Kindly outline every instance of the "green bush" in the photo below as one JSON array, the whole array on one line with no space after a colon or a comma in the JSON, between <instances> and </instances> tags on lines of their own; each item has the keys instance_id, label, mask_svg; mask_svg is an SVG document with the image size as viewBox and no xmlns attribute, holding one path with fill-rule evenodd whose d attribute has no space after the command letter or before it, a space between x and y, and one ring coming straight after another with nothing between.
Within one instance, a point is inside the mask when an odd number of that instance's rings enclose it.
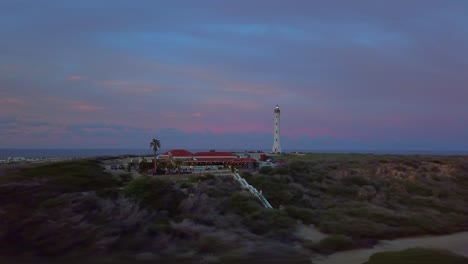
<instances>
[{"instance_id":1,"label":"green bush","mask_svg":"<svg viewBox=\"0 0 468 264\"><path fill-rule=\"evenodd\" d=\"M432 196L432 190L429 188L427 188L420 183L415 183L407 181L400 181L400 184L404 186L407 192L413 195L428 196Z\"/></svg>"},{"instance_id":2,"label":"green bush","mask_svg":"<svg viewBox=\"0 0 468 264\"><path fill-rule=\"evenodd\" d=\"M253 177L252 173L251 173L247 171L242 171L241 173L240 171L240 176L248 181Z\"/></svg>"},{"instance_id":3,"label":"green bush","mask_svg":"<svg viewBox=\"0 0 468 264\"><path fill-rule=\"evenodd\" d=\"M51 191L66 192L96 191L104 189L118 187L121 185L111 174L104 172L98 162L93 160L78 160L76 161L70 161L53 163L24 169L10 178L10 180L16 181L38 179L42 179L47 181L47 190Z\"/></svg>"},{"instance_id":4,"label":"green bush","mask_svg":"<svg viewBox=\"0 0 468 264\"><path fill-rule=\"evenodd\" d=\"M160 216L153 221L151 221L144 225L145 227L145 233L149 236L155 236L161 233L165 233L170 234L175 232L175 230L171 227L170 222L171 219L167 217Z\"/></svg>"},{"instance_id":5,"label":"green bush","mask_svg":"<svg viewBox=\"0 0 468 264\"><path fill-rule=\"evenodd\" d=\"M413 160L403 160L402 163L403 164L409 167L416 168L418 168L419 165L417 161Z\"/></svg>"},{"instance_id":6,"label":"green bush","mask_svg":"<svg viewBox=\"0 0 468 264\"><path fill-rule=\"evenodd\" d=\"M360 188L355 185L336 184L328 187L325 191L327 193L335 196L344 197L357 197Z\"/></svg>"},{"instance_id":7,"label":"green bush","mask_svg":"<svg viewBox=\"0 0 468 264\"><path fill-rule=\"evenodd\" d=\"M58 207L62 207L66 205L69 201L66 199L62 197L52 197L41 202L40 205L41 208L49 209Z\"/></svg>"},{"instance_id":8,"label":"green bush","mask_svg":"<svg viewBox=\"0 0 468 264\"><path fill-rule=\"evenodd\" d=\"M278 210L266 209L262 209L254 213L249 215L243 219L243 223L248 227L250 231L256 234L264 234L269 233L275 236L279 235L282 236L288 236L288 234L295 225L296 224L295 220L289 217L286 212Z\"/></svg>"},{"instance_id":9,"label":"green bush","mask_svg":"<svg viewBox=\"0 0 468 264\"><path fill-rule=\"evenodd\" d=\"M178 205L184 196L180 191L175 189L172 182L155 178L141 177L130 182L126 187L124 191L125 196L138 202L141 206L152 209L159 210L166 210L172 213L176 213Z\"/></svg>"},{"instance_id":10,"label":"green bush","mask_svg":"<svg viewBox=\"0 0 468 264\"><path fill-rule=\"evenodd\" d=\"M234 245L229 245L224 242L221 238L215 236L211 236L207 235L208 236L203 236L199 239L197 240L193 246L197 251L197 252L206 254L207 253L211 253L222 252L227 250L233 246Z\"/></svg>"},{"instance_id":11,"label":"green bush","mask_svg":"<svg viewBox=\"0 0 468 264\"><path fill-rule=\"evenodd\" d=\"M119 177L122 183L126 184L126 183L130 182L133 178L131 173L126 173L124 174L120 174Z\"/></svg>"},{"instance_id":12,"label":"green bush","mask_svg":"<svg viewBox=\"0 0 468 264\"><path fill-rule=\"evenodd\" d=\"M273 171L273 167L269 166L264 166L260 168L259 173L266 175L268 175L272 173Z\"/></svg>"},{"instance_id":13,"label":"green bush","mask_svg":"<svg viewBox=\"0 0 468 264\"><path fill-rule=\"evenodd\" d=\"M211 180L216 179L216 176L212 174L208 173L207 174L199 175L191 175L187 178L186 182L191 183L196 183L202 181Z\"/></svg>"},{"instance_id":14,"label":"green bush","mask_svg":"<svg viewBox=\"0 0 468 264\"><path fill-rule=\"evenodd\" d=\"M139 163L138 167L140 172L143 172L150 169L154 169L154 165L153 162L148 162L144 159ZM161 167L160 165L159 167Z\"/></svg>"},{"instance_id":15,"label":"green bush","mask_svg":"<svg viewBox=\"0 0 468 264\"><path fill-rule=\"evenodd\" d=\"M340 182L345 185L356 185L360 186L369 185L369 181L366 177L358 176L347 176L349 177L344 177L340 179Z\"/></svg>"},{"instance_id":16,"label":"green bush","mask_svg":"<svg viewBox=\"0 0 468 264\"><path fill-rule=\"evenodd\" d=\"M180 188L187 189L185 188L189 188L193 185L192 184L186 181L185 181L180 184Z\"/></svg>"},{"instance_id":17,"label":"green bush","mask_svg":"<svg viewBox=\"0 0 468 264\"><path fill-rule=\"evenodd\" d=\"M446 250L442 250L430 248L412 248L401 251L391 252L381 252L373 254L365 264L393 264L397 263L402 264L440 264L444 263L457 264L468 264L468 258L458 255Z\"/></svg>"},{"instance_id":18,"label":"green bush","mask_svg":"<svg viewBox=\"0 0 468 264\"><path fill-rule=\"evenodd\" d=\"M275 167L273 171L274 174L285 175L289 173L289 171L287 167L283 166L277 166L279 167Z\"/></svg>"},{"instance_id":19,"label":"green bush","mask_svg":"<svg viewBox=\"0 0 468 264\"><path fill-rule=\"evenodd\" d=\"M229 198L225 200L223 208L229 212L233 212L240 215L245 215L253 213L258 211L262 209L262 207L259 201L249 193L236 192L232 194Z\"/></svg>"},{"instance_id":20,"label":"green bush","mask_svg":"<svg viewBox=\"0 0 468 264\"><path fill-rule=\"evenodd\" d=\"M325 238L316 243L314 243L309 241L305 243L304 242L304 247L311 249L321 254L329 255L337 251L346 250L351 249L355 247L354 243L352 239L346 236L342 235L333 235Z\"/></svg>"},{"instance_id":21,"label":"green bush","mask_svg":"<svg viewBox=\"0 0 468 264\"><path fill-rule=\"evenodd\" d=\"M285 209L289 216L296 219L301 220L303 223L308 224L317 224L320 218L320 216L319 212L310 209L297 207L293 206L287 206Z\"/></svg>"}]
</instances>

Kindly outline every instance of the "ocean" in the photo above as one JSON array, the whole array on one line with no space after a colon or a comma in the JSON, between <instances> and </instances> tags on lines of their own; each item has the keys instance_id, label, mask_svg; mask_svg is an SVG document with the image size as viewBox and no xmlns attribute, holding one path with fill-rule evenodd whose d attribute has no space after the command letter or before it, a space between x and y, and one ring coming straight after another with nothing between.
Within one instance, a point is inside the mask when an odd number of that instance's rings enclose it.
<instances>
[{"instance_id":1,"label":"ocean","mask_svg":"<svg viewBox=\"0 0 468 264\"><path fill-rule=\"evenodd\" d=\"M78 158L104 156L133 155L144 156L153 154L151 149L146 149L0 149L0 159L5 159L9 157L40 158ZM468 155L468 151L421 151L413 150L415 151L401 150L293 150L287 150L286 148L285 152L301 152L324 153L346 153L369 154L383 154L406 155ZM229 149L217 149L217 151L225 151L242 152L246 149L239 149L235 150ZM206 149L187 149L192 152L209 151ZM162 153L168 150L166 149L160 149L157 153ZM260 149L260 151L270 152L270 149ZM251 151L258 151L256 149Z\"/></svg>"}]
</instances>

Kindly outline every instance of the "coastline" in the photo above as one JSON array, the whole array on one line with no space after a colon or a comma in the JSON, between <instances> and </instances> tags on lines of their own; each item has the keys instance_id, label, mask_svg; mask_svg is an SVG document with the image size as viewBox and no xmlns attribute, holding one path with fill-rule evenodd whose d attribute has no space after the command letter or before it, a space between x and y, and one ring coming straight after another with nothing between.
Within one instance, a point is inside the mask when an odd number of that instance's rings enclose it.
<instances>
[{"instance_id":1,"label":"coastline","mask_svg":"<svg viewBox=\"0 0 468 264\"><path fill-rule=\"evenodd\" d=\"M114 149L102 148L91 149L69 148L58 149L52 148L33 148L29 149L23 148L0 148L0 162L9 158L21 160L28 159L65 158L89 158L103 156L139 155L138 156L154 155L150 149L142 148L118 148ZM433 151L423 150L360 150L344 149L340 150L336 149L285 149L285 153L290 154L322 154L326 155L333 154L346 154L379 155L400 155L409 156L413 155L420 156L468 156L468 150ZM247 149L217 149L217 151L237 152L242 153L250 152L251 153L260 152L269 153L271 149ZM207 149L186 149L192 152L205 151ZM160 149L159 154L170 150L172 149Z\"/></svg>"}]
</instances>

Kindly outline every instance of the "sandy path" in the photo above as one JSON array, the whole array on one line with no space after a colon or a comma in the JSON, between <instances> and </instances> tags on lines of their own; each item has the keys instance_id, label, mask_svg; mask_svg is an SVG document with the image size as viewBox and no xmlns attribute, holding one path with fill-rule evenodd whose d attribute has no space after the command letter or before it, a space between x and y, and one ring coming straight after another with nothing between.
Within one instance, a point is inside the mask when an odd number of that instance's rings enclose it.
<instances>
[{"instance_id":1,"label":"sandy path","mask_svg":"<svg viewBox=\"0 0 468 264\"><path fill-rule=\"evenodd\" d=\"M368 249L362 249L339 252L323 258L313 258L312 260L314 264L340 264L344 263L351 264L361 264L367 261L372 254L383 251L395 251L402 250L413 247L430 247L442 249L446 249L458 254L463 255L468 257L468 232L455 233L455 234L439 236L432 236L412 238L407 238L391 240L381 240L374 248Z\"/></svg>"},{"instance_id":2,"label":"sandy path","mask_svg":"<svg viewBox=\"0 0 468 264\"><path fill-rule=\"evenodd\" d=\"M316 242L317 242L324 238L329 236L321 232L313 225L311 225L299 224L296 229L295 235L303 240L310 240Z\"/></svg>"}]
</instances>

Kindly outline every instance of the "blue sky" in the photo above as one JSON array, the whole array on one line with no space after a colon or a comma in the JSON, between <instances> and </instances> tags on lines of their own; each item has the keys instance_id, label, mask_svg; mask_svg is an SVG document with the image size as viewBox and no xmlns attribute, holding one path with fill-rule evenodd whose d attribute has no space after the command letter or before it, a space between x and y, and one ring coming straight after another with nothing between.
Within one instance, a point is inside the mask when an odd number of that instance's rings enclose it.
<instances>
[{"instance_id":1,"label":"blue sky","mask_svg":"<svg viewBox=\"0 0 468 264\"><path fill-rule=\"evenodd\" d=\"M468 144L468 1L265 1L51 1L2 0L0 6L0 148L24 147L145 148L152 137L161 138L164 148L238 148L269 149L273 142L273 108L278 103L282 111L282 149L325 149L440 150L468 150Z\"/></svg>"}]
</instances>

